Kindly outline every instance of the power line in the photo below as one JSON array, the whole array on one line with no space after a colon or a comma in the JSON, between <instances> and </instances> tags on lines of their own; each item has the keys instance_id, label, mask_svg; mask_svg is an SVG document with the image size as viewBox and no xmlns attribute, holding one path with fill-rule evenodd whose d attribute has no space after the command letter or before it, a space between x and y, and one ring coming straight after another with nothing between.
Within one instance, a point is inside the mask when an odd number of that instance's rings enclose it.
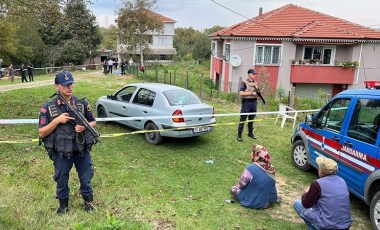
<instances>
[{"instance_id":1,"label":"power line","mask_svg":"<svg viewBox=\"0 0 380 230\"><path fill-rule=\"evenodd\" d=\"M221 4L213 0L211 0L211 1L224 8L242 17L246 19L251 19L247 17L246 17L243 15L242 15L239 13Z\"/></svg>"}]
</instances>

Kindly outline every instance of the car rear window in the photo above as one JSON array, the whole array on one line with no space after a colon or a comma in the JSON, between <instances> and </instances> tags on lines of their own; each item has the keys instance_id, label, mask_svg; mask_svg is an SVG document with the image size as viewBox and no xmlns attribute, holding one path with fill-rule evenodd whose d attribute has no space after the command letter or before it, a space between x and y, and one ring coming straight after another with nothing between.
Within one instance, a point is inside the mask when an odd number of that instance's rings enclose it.
<instances>
[{"instance_id":1,"label":"car rear window","mask_svg":"<svg viewBox=\"0 0 380 230\"><path fill-rule=\"evenodd\" d=\"M200 104L202 103L198 97L194 94L191 92L184 90L167 90L169 91L164 91L163 93L168 101L170 105L183 105L196 104Z\"/></svg>"}]
</instances>

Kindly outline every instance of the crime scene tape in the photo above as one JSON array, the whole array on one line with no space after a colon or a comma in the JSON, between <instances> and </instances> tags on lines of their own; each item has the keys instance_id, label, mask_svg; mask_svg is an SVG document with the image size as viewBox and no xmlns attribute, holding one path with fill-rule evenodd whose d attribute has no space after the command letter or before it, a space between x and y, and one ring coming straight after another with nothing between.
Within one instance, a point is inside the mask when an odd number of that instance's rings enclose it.
<instances>
[{"instance_id":1,"label":"crime scene tape","mask_svg":"<svg viewBox=\"0 0 380 230\"><path fill-rule=\"evenodd\" d=\"M156 116L134 117L114 117L100 118L96 118L96 121L115 121L136 120L155 120L171 118L188 118L197 117L195 118L204 117L223 117L230 116L251 115L260 115L277 114L281 113L278 111L273 111L269 112L265 112L245 113L237 113L215 114L193 115L171 116ZM11 124L38 124L38 119L0 119L0 125ZM293 111L286 111L286 113L294 113L299 112L297 113L316 112L320 110L295 110Z\"/></svg>"},{"instance_id":2,"label":"crime scene tape","mask_svg":"<svg viewBox=\"0 0 380 230\"><path fill-rule=\"evenodd\" d=\"M96 121L108 121L131 120L156 120L160 119L173 118L204 117L218 117L229 116L252 115L259 115L278 114L280 111L275 111L273 112L267 112L245 113L241 113L219 114L197 115L170 116L158 116L136 117L131 117L109 118L96 118ZM256 119L252 120L247 120L244 122L234 122L218 123L203 125L192 126L178 127L171 129L145 130L141 130L123 133L103 134L100 135L100 138L107 138L124 136L129 135L157 132L179 131L190 130L199 127L205 126L209 127L222 126L237 125L235 124L250 122L250 121L259 122L263 121L264 119ZM38 119L0 119L0 124L38 124ZM17 144L39 142L39 139L27 139L25 140L14 140L10 141L8 140L0 141L0 144ZM318 110L300 110L296 111L288 111L291 112L299 112L297 113L313 112L320 111ZM275 119L273 118L266 118L265 120L270 119Z\"/></svg>"},{"instance_id":3,"label":"crime scene tape","mask_svg":"<svg viewBox=\"0 0 380 230\"><path fill-rule=\"evenodd\" d=\"M253 120L248 120L244 122L233 122L223 123L215 124L217 123L212 124L197 126L191 126L181 127L170 129L145 130L141 130L123 133L103 134L100 135L100 138L107 138L124 136L129 135L148 133L157 132L179 131L190 130L199 127L207 126L208 127L222 126L235 125L240 123L251 122L249 121L259 122L264 120L262 119L255 119ZM41 141L38 139L27 139L25 140L17 140L9 141L3 140L5 141L0 141L0 144L6 144L4 143L11 144L19 144L37 142ZM273 119L275 118L271 118L269 119Z\"/></svg>"}]
</instances>

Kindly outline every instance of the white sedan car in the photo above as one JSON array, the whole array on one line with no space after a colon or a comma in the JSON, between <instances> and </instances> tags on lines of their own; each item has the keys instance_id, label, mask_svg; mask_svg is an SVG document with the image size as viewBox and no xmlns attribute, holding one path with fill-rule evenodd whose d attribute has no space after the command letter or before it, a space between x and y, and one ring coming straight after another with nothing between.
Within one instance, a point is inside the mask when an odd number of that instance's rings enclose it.
<instances>
[{"instance_id":1,"label":"white sedan car","mask_svg":"<svg viewBox=\"0 0 380 230\"><path fill-rule=\"evenodd\" d=\"M116 122L137 130L148 130L146 131L159 130L151 132L145 132L145 138L148 143L155 145L161 143L164 137L184 138L202 135L213 131L216 120L213 115L215 110L212 106L202 103L200 99L192 92L183 88L166 84L152 83L136 83L127 85L113 94L100 97L96 103L96 110L99 118L121 118L120 120L116 120Z\"/></svg>"}]
</instances>

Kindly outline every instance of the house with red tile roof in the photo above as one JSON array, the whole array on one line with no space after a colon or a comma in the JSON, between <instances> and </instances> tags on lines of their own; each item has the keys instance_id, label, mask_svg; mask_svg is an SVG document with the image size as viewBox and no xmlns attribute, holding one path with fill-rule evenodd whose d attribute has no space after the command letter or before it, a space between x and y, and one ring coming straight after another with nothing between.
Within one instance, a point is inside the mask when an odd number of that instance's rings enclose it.
<instances>
[{"instance_id":1,"label":"house with red tile roof","mask_svg":"<svg viewBox=\"0 0 380 230\"><path fill-rule=\"evenodd\" d=\"M152 17L163 22L164 26L163 31L148 31L146 34L150 37L149 48L151 52L149 58L153 61L167 62L170 63L172 59L172 56L176 54L176 50L173 45L175 26L176 21L172 19L147 9L148 14ZM125 59L127 53L125 48L125 44L118 44L117 47L118 60ZM131 54L139 56L140 51L137 50ZM145 61L149 63L149 60Z\"/></svg>"},{"instance_id":2,"label":"house with red tile roof","mask_svg":"<svg viewBox=\"0 0 380 230\"><path fill-rule=\"evenodd\" d=\"M212 56L211 61L210 78L221 85L221 90L237 92L239 87L239 79L245 80L247 76L247 70L253 68L263 76L267 86L274 91L280 89L290 91L293 86L298 96L315 97L321 89L332 96L346 89L357 88L365 88L364 81L380 80L380 31L379 31L293 4L289 4L216 32L210 35Z\"/></svg>"}]
</instances>

